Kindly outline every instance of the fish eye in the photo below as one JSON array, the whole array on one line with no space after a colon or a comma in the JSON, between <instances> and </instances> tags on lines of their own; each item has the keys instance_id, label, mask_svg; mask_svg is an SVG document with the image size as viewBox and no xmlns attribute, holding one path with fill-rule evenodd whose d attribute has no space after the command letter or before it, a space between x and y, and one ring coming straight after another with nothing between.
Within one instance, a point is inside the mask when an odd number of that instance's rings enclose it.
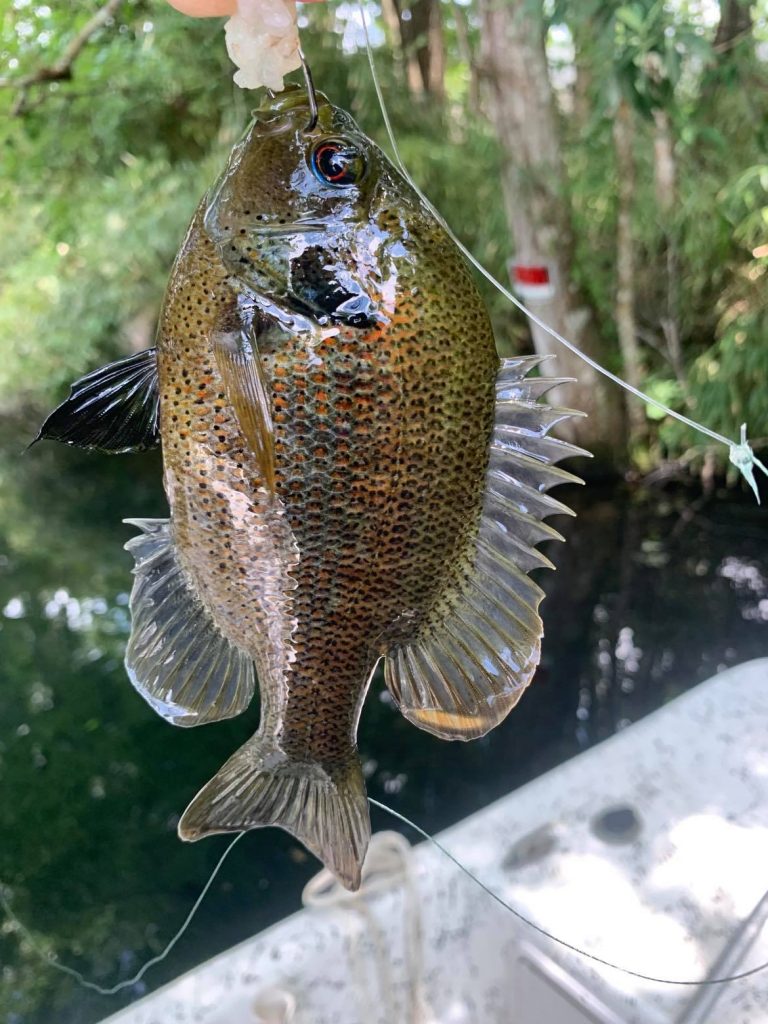
<instances>
[{"instance_id":1,"label":"fish eye","mask_svg":"<svg viewBox=\"0 0 768 1024\"><path fill-rule=\"evenodd\" d=\"M310 156L310 166L318 180L336 187L346 187L358 184L365 175L366 163L364 156L353 144L340 139L323 139L316 144Z\"/></svg>"}]
</instances>

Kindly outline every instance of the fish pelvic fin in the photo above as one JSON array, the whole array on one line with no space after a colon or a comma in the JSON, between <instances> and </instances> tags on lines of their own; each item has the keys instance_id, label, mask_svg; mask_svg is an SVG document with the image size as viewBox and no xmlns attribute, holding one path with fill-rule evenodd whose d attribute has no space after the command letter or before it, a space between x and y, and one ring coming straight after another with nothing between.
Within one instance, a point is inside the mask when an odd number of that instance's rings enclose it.
<instances>
[{"instance_id":1,"label":"fish pelvic fin","mask_svg":"<svg viewBox=\"0 0 768 1024\"><path fill-rule=\"evenodd\" d=\"M195 841L212 834L243 831L266 826L279 826L300 841L351 891L359 889L363 862L371 834L370 818L362 769L355 752L351 750L348 762L340 767L327 768L316 761L288 756L275 741L257 734L236 752L190 803L179 822L178 833L182 840Z\"/></svg>"}]
</instances>

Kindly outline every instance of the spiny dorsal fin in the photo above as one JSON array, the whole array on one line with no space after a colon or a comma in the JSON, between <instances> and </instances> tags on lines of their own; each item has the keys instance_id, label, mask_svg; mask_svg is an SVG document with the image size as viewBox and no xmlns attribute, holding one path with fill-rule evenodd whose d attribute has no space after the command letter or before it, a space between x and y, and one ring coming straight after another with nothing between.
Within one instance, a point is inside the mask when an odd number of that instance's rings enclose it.
<instances>
[{"instance_id":1,"label":"spiny dorsal fin","mask_svg":"<svg viewBox=\"0 0 768 1024\"><path fill-rule=\"evenodd\" d=\"M415 639L395 646L385 659L385 681L406 719L441 738L469 740L484 735L507 715L529 683L539 660L542 626L538 610L544 592L526 574L533 568L552 565L534 546L543 539L563 539L543 521L549 515L572 512L546 493L558 483L581 481L553 465L562 458L589 453L547 435L551 427L575 413L539 404L538 398L561 381L525 377L541 360L536 356L502 361L498 376L495 426L490 445L484 505L474 546L463 564L455 567L452 580L436 598Z\"/></svg>"},{"instance_id":2,"label":"spiny dorsal fin","mask_svg":"<svg viewBox=\"0 0 768 1024\"><path fill-rule=\"evenodd\" d=\"M135 580L130 599L132 627L125 658L126 669L133 685L158 714L173 724L186 727L222 720L240 714L250 703L254 690L254 667L249 657L223 637L200 600L188 584L186 576L176 557L168 520L124 520L143 532L124 546L135 558Z\"/></svg>"},{"instance_id":3,"label":"spiny dorsal fin","mask_svg":"<svg viewBox=\"0 0 768 1024\"><path fill-rule=\"evenodd\" d=\"M49 439L108 454L136 453L156 447L160 441L158 421L159 409L156 350L151 348L91 372L73 384L69 397L48 416L34 442Z\"/></svg>"}]
</instances>

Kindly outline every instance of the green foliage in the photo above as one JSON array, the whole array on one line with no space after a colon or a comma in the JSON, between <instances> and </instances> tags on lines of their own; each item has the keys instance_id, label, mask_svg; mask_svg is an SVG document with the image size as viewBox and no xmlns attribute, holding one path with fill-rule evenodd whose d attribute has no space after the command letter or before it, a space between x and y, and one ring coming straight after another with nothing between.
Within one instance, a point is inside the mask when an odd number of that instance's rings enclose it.
<instances>
[{"instance_id":1,"label":"green foliage","mask_svg":"<svg viewBox=\"0 0 768 1024\"><path fill-rule=\"evenodd\" d=\"M734 439L746 418L753 437L766 437L768 402L762 381L768 371L764 258L756 260L751 252L768 238L764 127L768 120L768 69L754 48L765 29L765 4L755 9L755 38L744 39L725 59L713 47L716 25L704 23L699 5L638 0L628 4L574 4L565 0L555 8L555 18L567 24L575 43L576 91L586 91L587 106L562 122L576 238L576 274L598 308L607 338L614 340L615 250L617 184L612 141L612 117L619 95L625 96L639 116L635 120L636 192L633 213L637 294L636 315L648 370L647 389L651 395ZM659 210L656 183L659 114L665 118L672 139L675 176L673 206L667 213ZM701 437L649 409L663 450L674 456L701 442ZM673 369L667 335L671 323L679 336L684 364L682 376ZM723 447L718 453L724 464L728 453Z\"/></svg>"},{"instance_id":2,"label":"green foliage","mask_svg":"<svg viewBox=\"0 0 768 1024\"><path fill-rule=\"evenodd\" d=\"M124 0L113 21L100 28L77 56L70 79L0 89L0 143L4 174L0 203L0 413L38 415L83 371L133 346L148 343L170 265L192 211L245 124L253 99L233 87L219 22L187 20L158 0ZM754 432L765 433L766 409L746 389L765 359L763 302L752 251L766 238L762 126L768 124L766 71L753 46L766 33L765 0L755 7L755 38L738 44L725 62L712 48L715 29L698 3L637 0L614 2L558 0L547 7L550 28L569 33L575 52L557 65L576 74L576 86L560 85L556 93L563 107L562 141L574 230L574 281L592 300L611 352L610 365L621 371L614 326L616 187L611 121L620 94L637 110L637 191L634 219L637 253L638 317L650 379L732 435L734 409L750 409ZM402 57L391 44L377 46L378 66L402 150L414 175L472 250L502 280L513 247L499 185L499 152L466 54L469 46L478 62L479 21L474 7L443 5L446 103L414 99L406 89ZM383 128L353 7L326 5L301 8L309 24L304 39L318 84L384 144ZM6 6L0 37L0 62L12 80L53 65L101 4L96 0L66 6L16 0ZM672 214L659 215L654 187L654 118L660 110L669 120L678 177ZM525 323L495 292L486 290L502 351L526 345ZM680 336L687 380L676 377L665 349L664 323L672 316ZM701 367L729 366L743 347L756 365L721 387ZM665 442L673 452L692 439L661 421Z\"/></svg>"},{"instance_id":3,"label":"green foliage","mask_svg":"<svg viewBox=\"0 0 768 1024\"><path fill-rule=\"evenodd\" d=\"M29 87L17 116L9 116L23 97L12 87L0 91L4 185L0 207L0 271L2 286L0 317L0 408L8 411L49 396L99 358L126 346L121 333L139 313L157 310L167 272L192 211L244 120L244 102L234 102L216 25L205 22L184 23L163 5L133 1L119 11L120 26L107 26L80 52L70 81ZM24 4L18 0L5 16L1 64L20 76L55 62L73 36L100 5L94 2L78 4L78 18L67 5Z\"/></svg>"}]
</instances>

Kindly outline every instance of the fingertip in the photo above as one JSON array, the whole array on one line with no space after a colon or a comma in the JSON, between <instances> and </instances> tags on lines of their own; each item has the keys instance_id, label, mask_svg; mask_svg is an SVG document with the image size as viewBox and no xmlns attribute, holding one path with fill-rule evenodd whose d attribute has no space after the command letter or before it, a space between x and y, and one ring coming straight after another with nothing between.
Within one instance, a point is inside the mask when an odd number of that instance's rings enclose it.
<instances>
[{"instance_id":1,"label":"fingertip","mask_svg":"<svg viewBox=\"0 0 768 1024\"><path fill-rule=\"evenodd\" d=\"M231 15L237 12L237 0L168 0L169 4L182 13L194 17L218 17Z\"/></svg>"}]
</instances>

